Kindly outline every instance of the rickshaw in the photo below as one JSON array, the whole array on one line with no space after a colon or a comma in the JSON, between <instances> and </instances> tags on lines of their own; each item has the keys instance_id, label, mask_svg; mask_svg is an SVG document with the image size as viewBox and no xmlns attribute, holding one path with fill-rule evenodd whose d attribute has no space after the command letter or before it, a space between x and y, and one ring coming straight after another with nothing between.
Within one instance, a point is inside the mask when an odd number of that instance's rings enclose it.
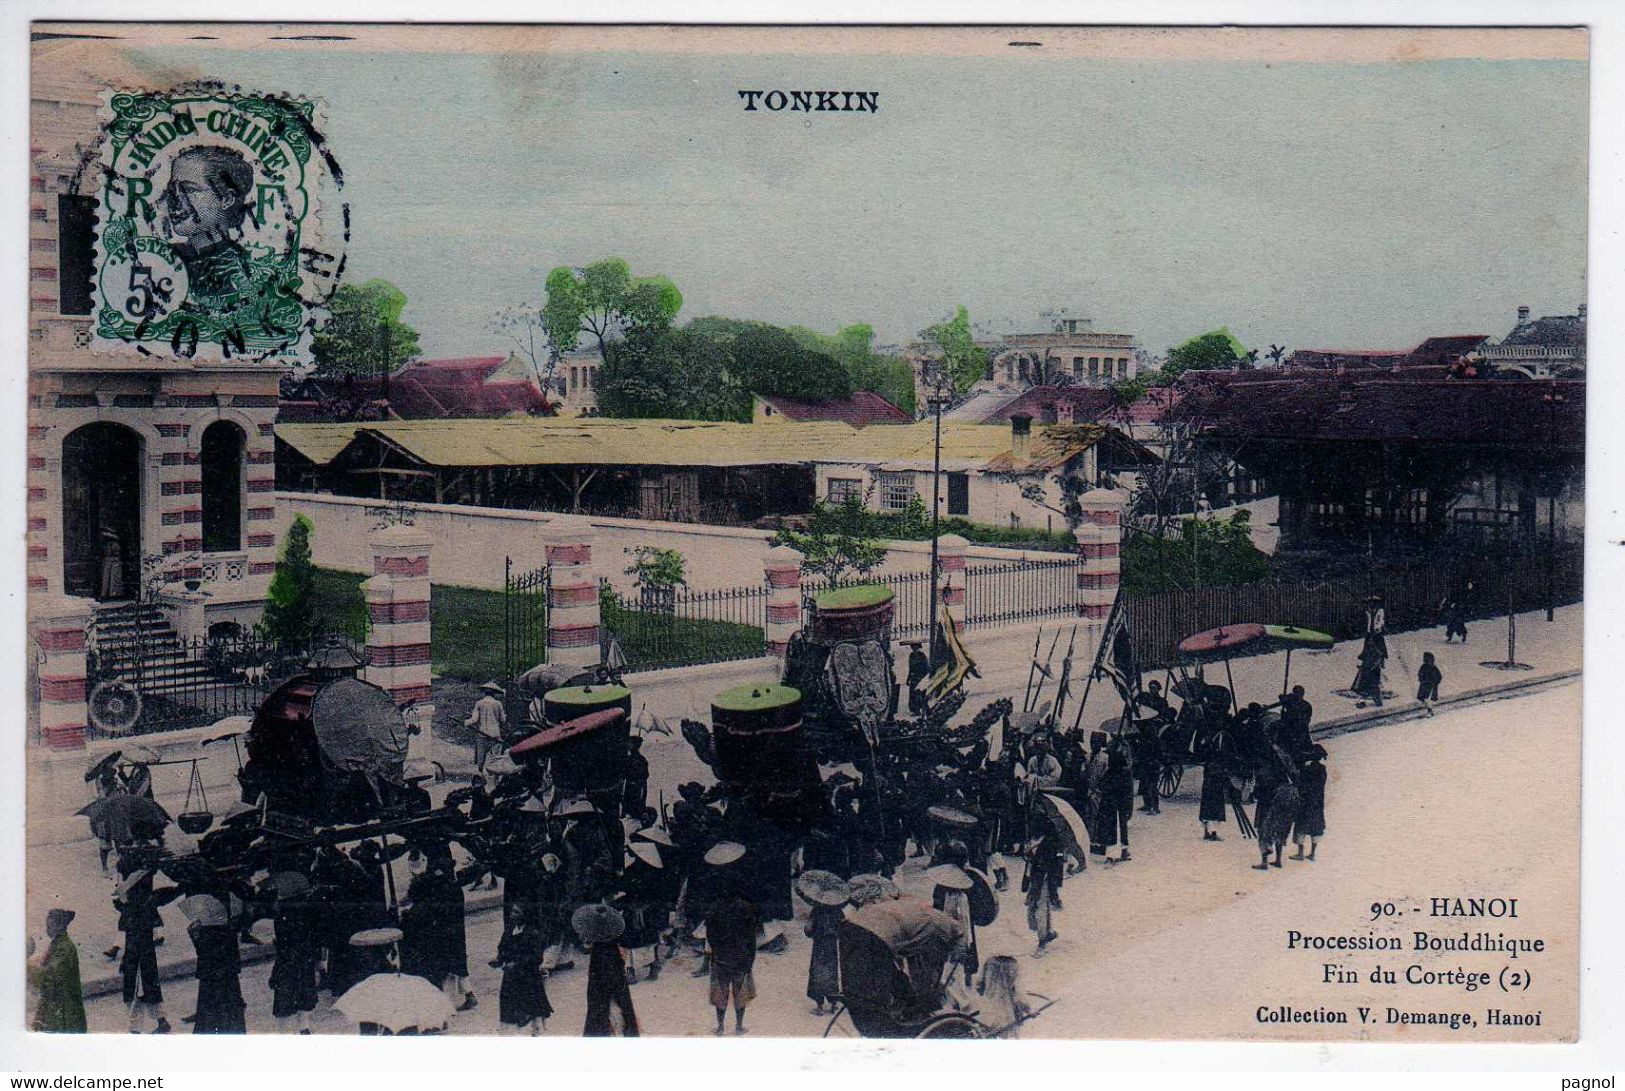
<instances>
[{"instance_id":1,"label":"rickshaw","mask_svg":"<svg viewBox=\"0 0 1625 1091\"><path fill-rule=\"evenodd\" d=\"M1163 764L1158 775L1158 794L1169 799L1179 788L1186 765L1203 763L1208 758L1210 736L1233 727L1241 711L1230 666L1232 657L1258 655L1284 650L1286 654L1281 693L1290 690L1291 658L1294 650L1329 651L1335 642L1329 634L1296 626L1254 623L1240 623L1207 630L1188 636L1177 645L1177 678L1170 689L1183 701L1177 717L1158 731L1159 749ZM1217 662L1224 663L1226 687L1207 682L1205 666ZM1278 719L1278 713L1268 712L1265 717Z\"/></svg>"},{"instance_id":2,"label":"rickshaw","mask_svg":"<svg viewBox=\"0 0 1625 1091\"><path fill-rule=\"evenodd\" d=\"M971 1039L993 1037L1009 1028L984 1024L976 1011L957 1010L945 1003L945 973L950 955L962 936L958 922L923 902L906 899L877 901L854 911L840 924L838 937L842 990L836 1011L823 1033L827 1038L844 1016L862 1038Z\"/></svg>"}]
</instances>

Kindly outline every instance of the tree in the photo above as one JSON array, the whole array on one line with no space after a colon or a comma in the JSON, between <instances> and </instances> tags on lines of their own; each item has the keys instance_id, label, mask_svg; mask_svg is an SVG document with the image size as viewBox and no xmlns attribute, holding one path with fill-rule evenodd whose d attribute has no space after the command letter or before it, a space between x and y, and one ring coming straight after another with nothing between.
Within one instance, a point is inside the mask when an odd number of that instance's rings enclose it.
<instances>
[{"instance_id":1,"label":"tree","mask_svg":"<svg viewBox=\"0 0 1625 1091\"><path fill-rule=\"evenodd\" d=\"M684 330L663 326L629 328L620 339L607 343L599 377L598 398L603 414L616 417L715 420L748 420L749 400L730 379L726 361L717 359L717 346Z\"/></svg>"},{"instance_id":2,"label":"tree","mask_svg":"<svg viewBox=\"0 0 1625 1091\"><path fill-rule=\"evenodd\" d=\"M706 343L707 353L725 367L730 381L742 395L740 419L748 419L750 394L786 397L812 401L848 397L852 389L850 377L843 366L829 354L804 347L789 331L766 323L705 316L689 322L685 331Z\"/></svg>"},{"instance_id":3,"label":"tree","mask_svg":"<svg viewBox=\"0 0 1625 1091\"><path fill-rule=\"evenodd\" d=\"M1250 368L1254 365L1246 349L1224 326L1217 330L1194 337L1171 349L1161 370L1164 379L1171 380L1187 370L1220 370L1238 368Z\"/></svg>"},{"instance_id":4,"label":"tree","mask_svg":"<svg viewBox=\"0 0 1625 1091\"><path fill-rule=\"evenodd\" d=\"M514 305L499 310L493 317L491 328L507 337L521 357L528 361L538 385L551 403L554 392L554 380L561 356L553 348L544 323L541 308L531 303Z\"/></svg>"},{"instance_id":5,"label":"tree","mask_svg":"<svg viewBox=\"0 0 1625 1091\"><path fill-rule=\"evenodd\" d=\"M1160 537L1147 533L1132 533L1123 541L1122 578L1125 593L1138 596L1199 587L1238 585L1265 579L1269 570L1269 558L1252 545L1248 509L1239 509L1229 519L1184 517L1178 537Z\"/></svg>"},{"instance_id":6,"label":"tree","mask_svg":"<svg viewBox=\"0 0 1625 1091\"><path fill-rule=\"evenodd\" d=\"M397 370L420 355L418 331L398 320L408 302L405 294L388 280L374 279L359 285L340 285L329 303L329 316L313 339L312 350L318 376L373 378Z\"/></svg>"},{"instance_id":7,"label":"tree","mask_svg":"<svg viewBox=\"0 0 1625 1091\"><path fill-rule=\"evenodd\" d=\"M841 329L833 336L798 326L789 327L788 332L805 348L833 357L846 369L853 390L873 391L913 416L916 410L915 389L913 372L907 361L900 357L877 353L873 349L874 330L868 324L855 324Z\"/></svg>"},{"instance_id":8,"label":"tree","mask_svg":"<svg viewBox=\"0 0 1625 1091\"><path fill-rule=\"evenodd\" d=\"M975 344L967 309L961 304L951 319L937 323L922 331L921 337L941 350L949 374L953 380L955 390L962 394L985 377L988 364L988 352Z\"/></svg>"},{"instance_id":9,"label":"tree","mask_svg":"<svg viewBox=\"0 0 1625 1091\"><path fill-rule=\"evenodd\" d=\"M668 326L681 308L682 297L674 282L662 276L633 277L625 259L610 258L582 267L557 267L545 278L546 299L539 318L554 352L560 354L576 349L581 334L592 334L606 360L609 341L634 329Z\"/></svg>"},{"instance_id":10,"label":"tree","mask_svg":"<svg viewBox=\"0 0 1625 1091\"><path fill-rule=\"evenodd\" d=\"M268 600L260 626L263 634L287 649L302 647L314 638L318 623L315 595L315 571L312 559L311 540L314 528L310 520L302 514L296 515L289 529L268 590Z\"/></svg>"},{"instance_id":11,"label":"tree","mask_svg":"<svg viewBox=\"0 0 1625 1091\"><path fill-rule=\"evenodd\" d=\"M884 543L871 535L873 519L867 508L867 496L852 495L837 503L820 502L816 504L805 532L782 528L773 539L773 545L787 545L803 553L802 571L823 576L827 584L834 585L853 575L867 578L884 560L887 552Z\"/></svg>"}]
</instances>

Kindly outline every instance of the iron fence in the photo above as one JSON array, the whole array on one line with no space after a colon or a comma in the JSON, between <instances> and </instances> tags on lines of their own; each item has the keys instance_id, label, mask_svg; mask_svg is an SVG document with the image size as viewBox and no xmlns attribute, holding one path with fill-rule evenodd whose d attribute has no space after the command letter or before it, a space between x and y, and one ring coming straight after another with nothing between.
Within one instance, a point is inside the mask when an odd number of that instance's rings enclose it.
<instances>
[{"instance_id":1,"label":"iron fence","mask_svg":"<svg viewBox=\"0 0 1625 1091\"><path fill-rule=\"evenodd\" d=\"M87 713L92 737L120 737L208 725L228 716L251 715L270 692L304 667L309 655L309 646L294 647L246 633L222 637L184 637L168 632L123 639L105 639L94 642L87 654ZM351 643L340 636L329 635L321 643Z\"/></svg>"},{"instance_id":2,"label":"iron fence","mask_svg":"<svg viewBox=\"0 0 1625 1091\"><path fill-rule=\"evenodd\" d=\"M503 611L504 627L504 677L511 679L547 660L547 616L550 587L550 569L545 566L526 572L515 574L511 557L505 559Z\"/></svg>"},{"instance_id":3,"label":"iron fence","mask_svg":"<svg viewBox=\"0 0 1625 1091\"><path fill-rule=\"evenodd\" d=\"M1175 645L1188 635L1223 625L1252 622L1293 625L1327 632L1340 641L1360 636L1365 628L1365 597L1379 593L1383 596L1386 628L1396 632L1442 625L1441 608L1448 598L1456 598L1469 620L1487 618L1581 601L1583 589L1583 551L1559 548L1548 561L1545 557L1422 563L1338 577L1314 584L1266 582L1178 591L1127 599L1128 621L1141 666L1157 668L1172 665Z\"/></svg>"},{"instance_id":4,"label":"iron fence","mask_svg":"<svg viewBox=\"0 0 1625 1091\"><path fill-rule=\"evenodd\" d=\"M646 589L635 595L621 595L604 580L600 586L601 624L619 645L623 671L633 671L754 658L766 655L767 587L748 586L702 591L682 589Z\"/></svg>"},{"instance_id":5,"label":"iron fence","mask_svg":"<svg viewBox=\"0 0 1625 1091\"><path fill-rule=\"evenodd\" d=\"M1079 560L1074 556L1055 560L1033 560L968 566L966 570L966 626L972 628L1059 616L1073 616L1077 613Z\"/></svg>"}]
</instances>

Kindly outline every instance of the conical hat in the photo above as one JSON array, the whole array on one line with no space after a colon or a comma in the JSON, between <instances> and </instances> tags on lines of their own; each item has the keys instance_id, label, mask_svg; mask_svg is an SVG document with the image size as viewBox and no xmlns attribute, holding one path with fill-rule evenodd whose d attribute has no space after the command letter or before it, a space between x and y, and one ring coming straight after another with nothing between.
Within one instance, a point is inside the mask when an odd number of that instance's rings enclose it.
<instances>
[{"instance_id":1,"label":"conical hat","mask_svg":"<svg viewBox=\"0 0 1625 1091\"><path fill-rule=\"evenodd\" d=\"M633 856L652 867L663 868L663 861L657 847L652 843L644 841L631 841L628 846L629 850Z\"/></svg>"},{"instance_id":2,"label":"conical hat","mask_svg":"<svg viewBox=\"0 0 1625 1091\"><path fill-rule=\"evenodd\" d=\"M713 866L725 866L735 862L745 856L747 851L743 845L729 841L718 842L704 854L704 861Z\"/></svg>"},{"instance_id":3,"label":"conical hat","mask_svg":"<svg viewBox=\"0 0 1625 1091\"><path fill-rule=\"evenodd\" d=\"M643 840L667 847L675 847L675 842L671 835L664 830L654 826L637 829L632 834L633 838Z\"/></svg>"},{"instance_id":4,"label":"conical hat","mask_svg":"<svg viewBox=\"0 0 1625 1091\"><path fill-rule=\"evenodd\" d=\"M803 872L796 881L796 890L806 900L813 905L834 906L844 905L849 899L851 892L847 882L831 872L813 869Z\"/></svg>"},{"instance_id":5,"label":"conical hat","mask_svg":"<svg viewBox=\"0 0 1625 1091\"><path fill-rule=\"evenodd\" d=\"M571 916L571 925L584 944L605 943L618 939L624 932L625 926L624 919L620 912L605 904L597 903L579 906Z\"/></svg>"},{"instance_id":6,"label":"conical hat","mask_svg":"<svg viewBox=\"0 0 1625 1091\"><path fill-rule=\"evenodd\" d=\"M966 891L971 889L974 883L970 876L958 866L950 864L943 864L926 870L923 874L923 878L934 886L959 891Z\"/></svg>"},{"instance_id":7,"label":"conical hat","mask_svg":"<svg viewBox=\"0 0 1625 1091\"><path fill-rule=\"evenodd\" d=\"M191 922L204 926L216 926L228 924L228 915L226 906L218 899L209 895L193 895L183 899L180 904L181 911Z\"/></svg>"}]
</instances>

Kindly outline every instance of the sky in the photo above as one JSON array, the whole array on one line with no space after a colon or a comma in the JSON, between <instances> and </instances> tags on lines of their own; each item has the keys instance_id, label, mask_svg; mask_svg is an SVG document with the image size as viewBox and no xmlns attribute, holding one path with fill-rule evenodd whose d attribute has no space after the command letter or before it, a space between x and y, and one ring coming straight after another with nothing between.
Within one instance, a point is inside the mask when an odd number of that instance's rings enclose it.
<instances>
[{"instance_id":1,"label":"sky","mask_svg":"<svg viewBox=\"0 0 1625 1091\"><path fill-rule=\"evenodd\" d=\"M511 347L490 321L502 307L540 299L547 270L615 256L676 281L686 300L679 320L713 314L823 329L868 322L882 343L904 341L960 304L994 331L1037 327L1040 310L1063 307L1105 330L1133 333L1152 352L1224 324L1252 348L1405 348L1434 333L1506 334L1523 303L1539 314L1572 314L1585 295L1587 76L1584 61L1443 59L1372 63L1123 59L1033 54L944 56L585 51L472 54L194 50L162 46L149 57L252 88L319 96L353 215L349 278L385 277L403 289L426 357L493 354ZM877 114L745 113L738 89L878 90Z\"/></svg>"}]
</instances>

